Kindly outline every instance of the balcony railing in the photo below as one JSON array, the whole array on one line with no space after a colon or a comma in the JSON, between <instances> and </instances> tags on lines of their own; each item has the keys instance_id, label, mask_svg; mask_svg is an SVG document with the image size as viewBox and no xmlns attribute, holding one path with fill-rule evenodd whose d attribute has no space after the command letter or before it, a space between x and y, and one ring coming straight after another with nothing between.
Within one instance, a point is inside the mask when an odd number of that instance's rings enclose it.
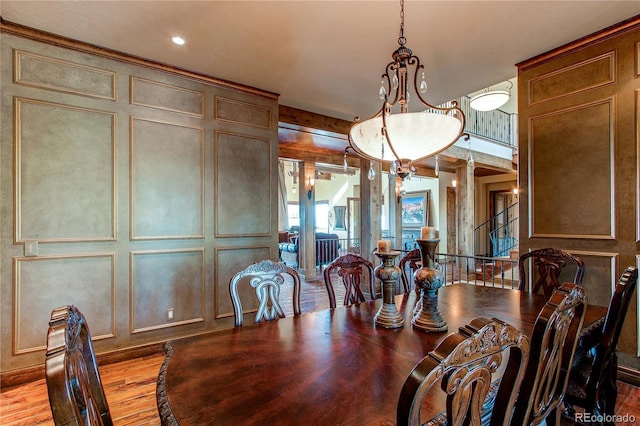
<instances>
[{"instance_id":1,"label":"balcony railing","mask_svg":"<svg viewBox=\"0 0 640 426\"><path fill-rule=\"evenodd\" d=\"M458 105L465 115L466 120L464 132L511 146L517 145L513 126L515 116L500 110L484 111L476 111L470 107L470 97L466 96L457 99ZM451 102L440 105L440 107L451 107Z\"/></svg>"},{"instance_id":2,"label":"balcony railing","mask_svg":"<svg viewBox=\"0 0 640 426\"><path fill-rule=\"evenodd\" d=\"M444 270L446 284L462 283L495 287L515 289L519 288L518 261L511 259L499 259L487 257L454 255L450 254L436 253L436 260Z\"/></svg>"},{"instance_id":3,"label":"balcony railing","mask_svg":"<svg viewBox=\"0 0 640 426\"><path fill-rule=\"evenodd\" d=\"M518 261L513 259L501 259L479 256L466 256L443 253L437 253L435 261L442 267L446 285L458 283L515 289L519 288ZM349 253L361 255L359 239L339 239L338 256L335 250L336 239L317 239L316 243L317 251L316 255L319 260L319 267L323 268L337 257ZM396 261L397 265L401 258L400 256ZM410 277L412 272L407 271Z\"/></svg>"},{"instance_id":4,"label":"balcony railing","mask_svg":"<svg viewBox=\"0 0 640 426\"><path fill-rule=\"evenodd\" d=\"M360 255L360 239L352 238L346 238L342 239L315 239L316 255L316 266L322 268L330 263L338 257L348 253L351 253Z\"/></svg>"}]
</instances>

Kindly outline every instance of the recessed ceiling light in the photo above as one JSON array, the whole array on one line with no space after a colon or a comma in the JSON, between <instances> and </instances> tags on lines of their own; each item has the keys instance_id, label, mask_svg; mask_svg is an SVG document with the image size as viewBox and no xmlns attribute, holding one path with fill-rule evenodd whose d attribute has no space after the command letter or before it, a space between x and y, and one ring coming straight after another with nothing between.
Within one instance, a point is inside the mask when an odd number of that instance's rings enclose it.
<instances>
[{"instance_id":1,"label":"recessed ceiling light","mask_svg":"<svg viewBox=\"0 0 640 426\"><path fill-rule=\"evenodd\" d=\"M183 45L185 44L185 40L181 37L177 36L173 36L172 39L173 43L179 45Z\"/></svg>"}]
</instances>

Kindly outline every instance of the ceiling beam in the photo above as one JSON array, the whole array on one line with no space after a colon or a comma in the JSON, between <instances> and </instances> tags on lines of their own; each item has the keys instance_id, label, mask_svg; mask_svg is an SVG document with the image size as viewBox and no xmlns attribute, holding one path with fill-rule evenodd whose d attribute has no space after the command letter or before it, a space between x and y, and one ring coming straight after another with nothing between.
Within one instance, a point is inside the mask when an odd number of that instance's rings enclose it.
<instances>
[{"instance_id":1,"label":"ceiling beam","mask_svg":"<svg viewBox=\"0 0 640 426\"><path fill-rule=\"evenodd\" d=\"M349 121L307 111L283 105L279 105L279 122L304 128L324 132L334 133L342 135L347 135L353 123Z\"/></svg>"}]
</instances>

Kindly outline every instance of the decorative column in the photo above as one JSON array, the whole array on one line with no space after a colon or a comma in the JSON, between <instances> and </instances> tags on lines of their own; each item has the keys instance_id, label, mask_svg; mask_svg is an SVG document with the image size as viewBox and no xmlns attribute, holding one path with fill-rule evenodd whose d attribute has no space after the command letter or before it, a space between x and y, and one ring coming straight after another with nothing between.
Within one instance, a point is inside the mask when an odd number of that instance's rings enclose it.
<instances>
[{"instance_id":1,"label":"decorative column","mask_svg":"<svg viewBox=\"0 0 640 426\"><path fill-rule=\"evenodd\" d=\"M315 261L316 257L315 248L315 188L311 186L312 179L315 185L315 177L316 171L314 162L305 162L299 163L299 206L300 222L298 255L299 265L298 270L300 274L304 276L306 280L313 280L317 278ZM309 197L309 190L311 190L311 197Z\"/></svg>"},{"instance_id":2,"label":"decorative column","mask_svg":"<svg viewBox=\"0 0 640 426\"><path fill-rule=\"evenodd\" d=\"M376 241L381 238L381 225L380 221L382 210L381 171L382 171L380 162L374 161L373 166L375 172L375 176L373 180L368 180L368 173L370 165L370 161L362 159L360 169L361 229L361 256L375 263L375 259L371 254L376 247Z\"/></svg>"},{"instance_id":3,"label":"decorative column","mask_svg":"<svg viewBox=\"0 0 640 426\"><path fill-rule=\"evenodd\" d=\"M404 326L404 320L398 311L395 302L395 291L397 283L400 277L401 272L400 268L394 265L394 259L401 253L397 251L376 251L375 255L381 259L382 263L375 268L375 276L383 282L383 305L375 315L374 320L376 325L385 328L400 328Z\"/></svg>"},{"instance_id":4,"label":"decorative column","mask_svg":"<svg viewBox=\"0 0 640 426\"><path fill-rule=\"evenodd\" d=\"M388 175L388 189L386 197L389 201L386 204L389 221L389 235L394 243L393 246L397 248L402 248L402 227L401 196L399 196L400 187L402 186L402 179L396 175L389 174Z\"/></svg>"},{"instance_id":5,"label":"decorative column","mask_svg":"<svg viewBox=\"0 0 640 426\"><path fill-rule=\"evenodd\" d=\"M434 261L436 249L440 240L438 239L417 239L416 242L420 248L422 263L422 267L415 271L414 277L416 288L420 288L420 299L417 304L412 321L413 326L421 330L428 332L442 332L447 331L448 326L438 310L437 291L444 283L442 271L439 265Z\"/></svg>"},{"instance_id":6,"label":"decorative column","mask_svg":"<svg viewBox=\"0 0 640 426\"><path fill-rule=\"evenodd\" d=\"M474 256L473 237L473 231L475 222L474 199L475 192L474 169L472 165L464 165L456 169L457 180L458 222L458 254L465 256Z\"/></svg>"}]
</instances>

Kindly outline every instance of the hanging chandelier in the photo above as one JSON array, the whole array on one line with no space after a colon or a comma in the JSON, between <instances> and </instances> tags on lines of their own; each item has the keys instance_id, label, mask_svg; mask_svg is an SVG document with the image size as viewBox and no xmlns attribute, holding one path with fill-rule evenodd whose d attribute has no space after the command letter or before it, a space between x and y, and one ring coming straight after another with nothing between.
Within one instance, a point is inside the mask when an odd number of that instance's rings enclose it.
<instances>
[{"instance_id":1,"label":"hanging chandelier","mask_svg":"<svg viewBox=\"0 0 640 426\"><path fill-rule=\"evenodd\" d=\"M372 161L389 162L390 174L396 174L403 179L415 172L414 162L435 155L454 144L464 133L465 115L453 100L448 107L437 107L426 102L422 95L427 92L427 84L425 80L424 67L408 47L404 35L404 0L401 0L399 47L392 55L393 62L388 63L382 78L379 96L383 102L380 110L369 119L362 121L357 117L349 133L349 146L345 152L352 148L359 156L370 160L369 179L376 177L372 165ZM417 104L420 110L410 113L409 102L414 95L421 104ZM413 68L413 80L409 73ZM418 84L419 73L422 78Z\"/></svg>"}]
</instances>

